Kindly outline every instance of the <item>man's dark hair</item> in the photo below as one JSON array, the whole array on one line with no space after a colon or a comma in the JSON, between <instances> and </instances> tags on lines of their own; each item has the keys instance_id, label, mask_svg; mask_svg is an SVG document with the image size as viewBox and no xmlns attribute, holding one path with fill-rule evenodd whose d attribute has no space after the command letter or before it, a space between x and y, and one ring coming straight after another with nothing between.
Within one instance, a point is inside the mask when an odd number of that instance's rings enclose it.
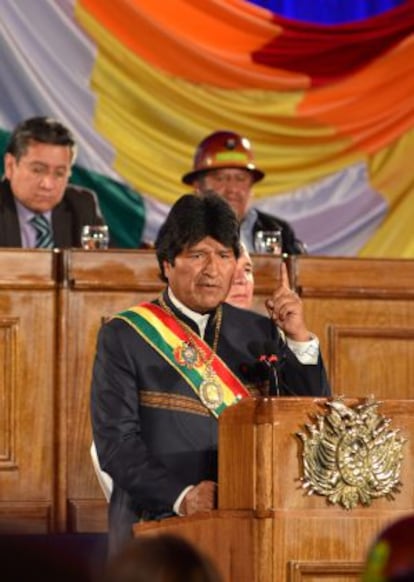
<instances>
[{"instance_id":1,"label":"man's dark hair","mask_svg":"<svg viewBox=\"0 0 414 582\"><path fill-rule=\"evenodd\" d=\"M33 142L38 142L51 145L68 146L72 151L72 162L76 154L76 143L73 135L69 129L56 120L50 117L34 117L25 120L16 126L12 133L5 153L9 153L15 157L17 161L26 154L28 147Z\"/></svg>"},{"instance_id":2,"label":"man's dark hair","mask_svg":"<svg viewBox=\"0 0 414 582\"><path fill-rule=\"evenodd\" d=\"M163 262L166 261L174 266L175 257L185 249L193 246L206 237L210 237L221 243L224 247L232 249L236 258L240 256L239 224L236 216L227 202L216 193L210 191L202 194L187 194L178 199L171 209L166 220L161 227L155 242L155 247L162 280L167 281L164 271Z\"/></svg>"}]
</instances>

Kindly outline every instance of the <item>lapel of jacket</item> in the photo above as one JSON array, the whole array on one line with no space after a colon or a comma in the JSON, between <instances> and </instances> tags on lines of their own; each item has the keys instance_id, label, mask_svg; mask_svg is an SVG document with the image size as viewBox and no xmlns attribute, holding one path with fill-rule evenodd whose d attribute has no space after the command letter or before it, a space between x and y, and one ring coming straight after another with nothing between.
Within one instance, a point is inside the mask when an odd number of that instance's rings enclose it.
<instances>
[{"instance_id":1,"label":"lapel of jacket","mask_svg":"<svg viewBox=\"0 0 414 582\"><path fill-rule=\"evenodd\" d=\"M73 223L73 217L65 202L65 198L63 198L61 202L52 210L52 223L55 246L59 248L69 248L72 246L80 246L80 240L75 243L72 239Z\"/></svg>"},{"instance_id":2,"label":"lapel of jacket","mask_svg":"<svg viewBox=\"0 0 414 582\"><path fill-rule=\"evenodd\" d=\"M10 189L9 182L5 180L0 183L0 204L2 207L0 214L0 220L2 224L0 222L0 241L2 246L9 247L16 247L18 248L22 246L19 221L13 195Z\"/></svg>"}]
</instances>

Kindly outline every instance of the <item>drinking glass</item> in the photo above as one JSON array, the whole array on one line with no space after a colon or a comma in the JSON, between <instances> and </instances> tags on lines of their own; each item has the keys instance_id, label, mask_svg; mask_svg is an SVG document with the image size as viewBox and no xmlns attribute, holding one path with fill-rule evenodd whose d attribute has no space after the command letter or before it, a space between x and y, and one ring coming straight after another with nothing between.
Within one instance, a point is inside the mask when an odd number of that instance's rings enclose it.
<instances>
[{"instance_id":1,"label":"drinking glass","mask_svg":"<svg viewBox=\"0 0 414 582\"><path fill-rule=\"evenodd\" d=\"M108 249L109 241L109 233L107 225L86 225L82 227L81 240L82 248L86 250L103 250Z\"/></svg>"},{"instance_id":2,"label":"drinking glass","mask_svg":"<svg viewBox=\"0 0 414 582\"><path fill-rule=\"evenodd\" d=\"M259 254L269 254L282 255L282 229L276 229L267 231L261 230L257 231L255 234L254 244L255 252Z\"/></svg>"}]
</instances>

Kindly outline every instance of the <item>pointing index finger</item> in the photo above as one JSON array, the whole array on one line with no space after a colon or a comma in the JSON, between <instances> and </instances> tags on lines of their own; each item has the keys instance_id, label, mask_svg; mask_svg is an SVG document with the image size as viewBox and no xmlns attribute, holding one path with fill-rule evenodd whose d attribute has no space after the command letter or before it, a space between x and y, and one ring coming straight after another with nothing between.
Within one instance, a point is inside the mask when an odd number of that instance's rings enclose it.
<instances>
[{"instance_id":1,"label":"pointing index finger","mask_svg":"<svg viewBox=\"0 0 414 582\"><path fill-rule=\"evenodd\" d=\"M287 287L285 288L291 289L288 272L286 263L282 260L280 265L280 269L279 276L280 286Z\"/></svg>"}]
</instances>

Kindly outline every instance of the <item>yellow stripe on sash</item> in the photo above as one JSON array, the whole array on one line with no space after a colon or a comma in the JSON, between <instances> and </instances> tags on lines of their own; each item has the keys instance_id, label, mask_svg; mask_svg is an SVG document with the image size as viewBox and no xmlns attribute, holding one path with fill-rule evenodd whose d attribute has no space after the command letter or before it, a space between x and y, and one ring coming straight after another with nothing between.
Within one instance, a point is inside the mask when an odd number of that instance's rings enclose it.
<instances>
[{"instance_id":1,"label":"yellow stripe on sash","mask_svg":"<svg viewBox=\"0 0 414 582\"><path fill-rule=\"evenodd\" d=\"M217 417L228 407L250 395L247 389L226 365L197 334L184 329L176 319L156 304L150 303L143 303L118 314L114 317L122 319L132 326L142 338L146 341L182 376L213 415ZM197 347L198 354L202 356L191 366L177 359L177 355L191 336L191 343ZM217 399L214 397L217 389Z\"/></svg>"}]
</instances>

